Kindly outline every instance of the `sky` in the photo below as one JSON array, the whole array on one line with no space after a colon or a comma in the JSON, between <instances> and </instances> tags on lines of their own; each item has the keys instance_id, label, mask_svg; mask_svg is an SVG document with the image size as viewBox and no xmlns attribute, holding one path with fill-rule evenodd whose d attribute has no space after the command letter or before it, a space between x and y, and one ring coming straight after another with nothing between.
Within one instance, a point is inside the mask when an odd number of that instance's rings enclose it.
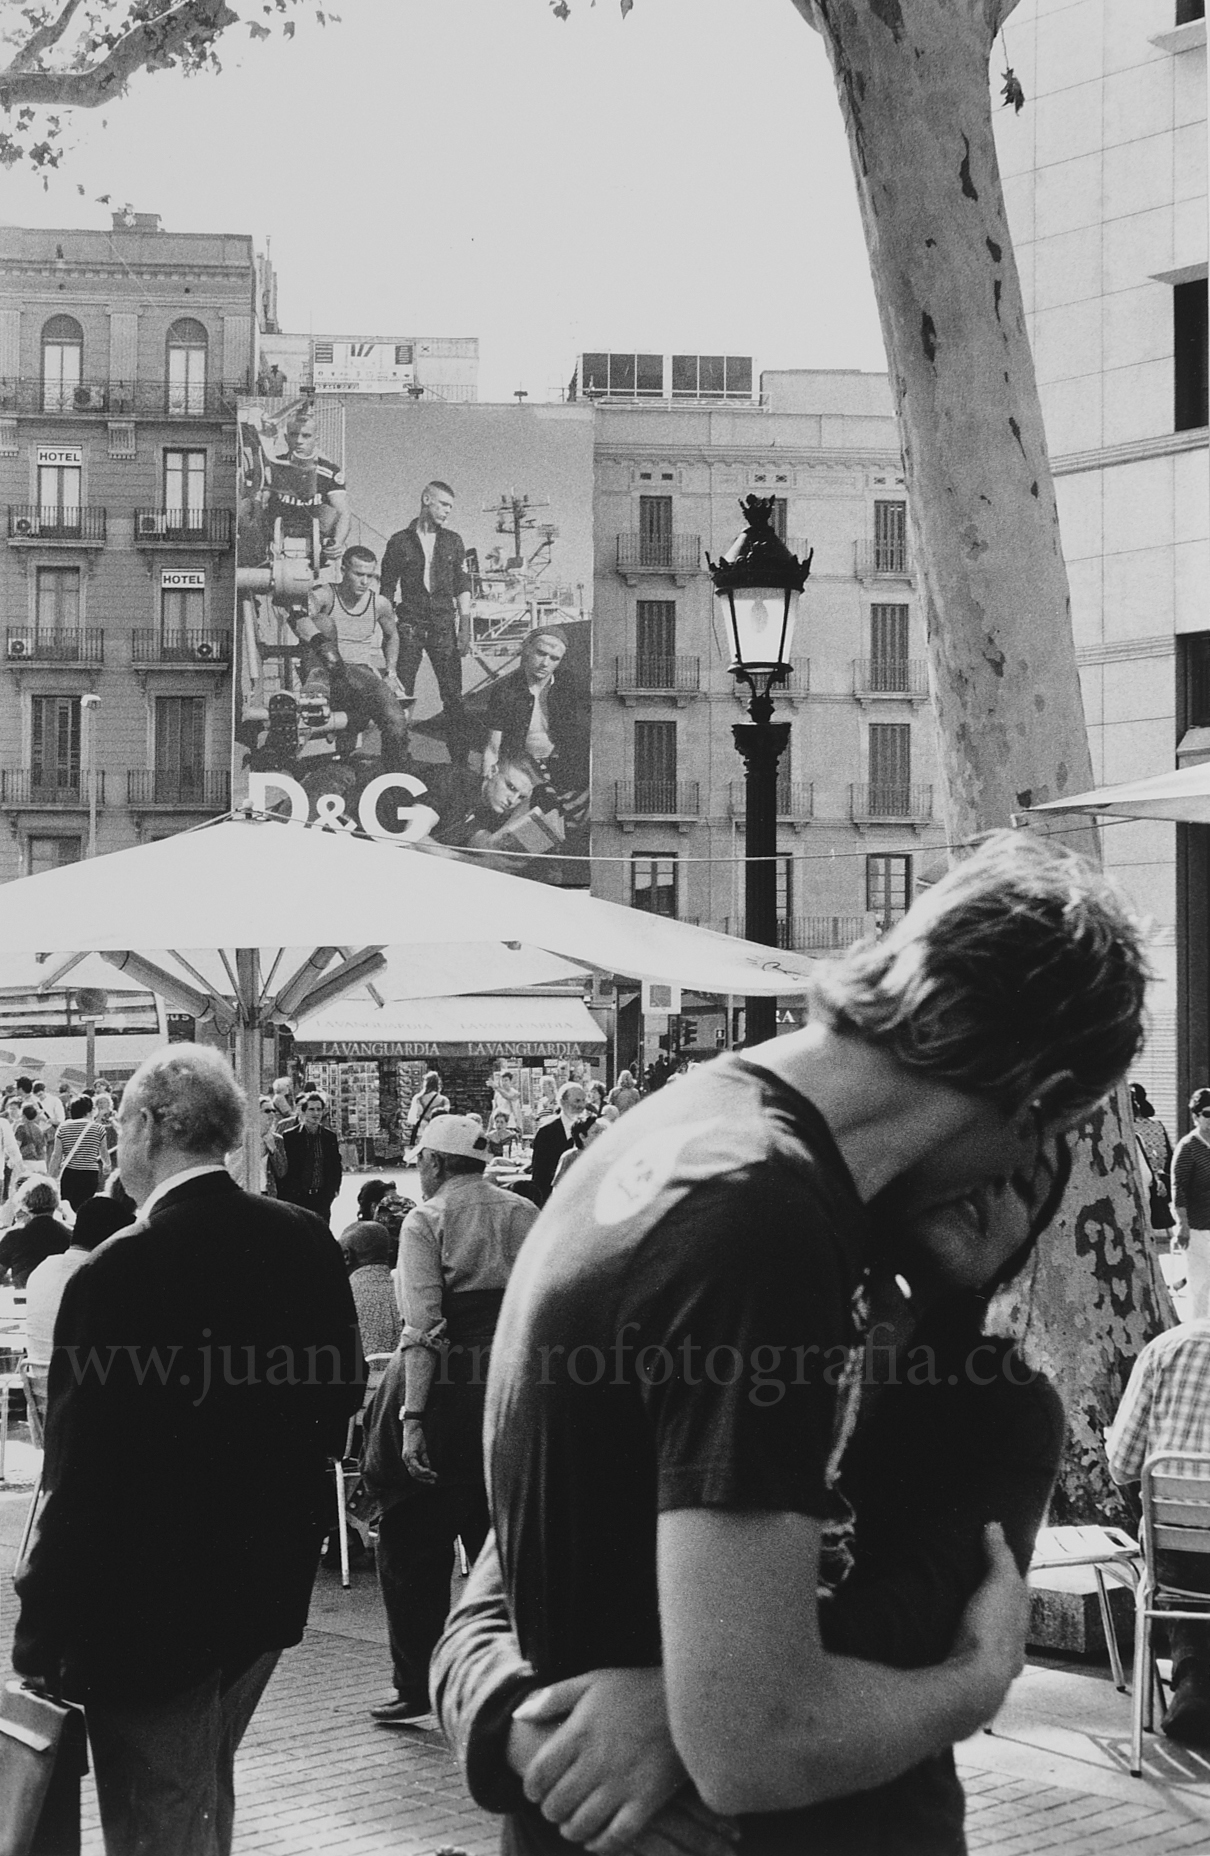
<instances>
[{"instance_id":1,"label":"sky","mask_svg":"<svg viewBox=\"0 0 1210 1856\"><path fill-rule=\"evenodd\" d=\"M223 73L187 80L174 73L142 74L105 117L79 111L72 120L73 151L46 191L33 174L5 173L0 214L14 225L107 227L111 203L160 214L166 230L250 232L276 265L282 329L357 336L474 335L480 339L480 399L558 398L581 351L606 349L751 354L759 367L883 368L885 363L839 105L822 45L788 0L638 0L624 21L615 0L574 0L571 20L557 21L545 0L333 0L341 22L320 28L310 4L299 12L295 40L253 43L242 26L222 40ZM236 9L257 18L255 0Z\"/></svg>"}]
</instances>

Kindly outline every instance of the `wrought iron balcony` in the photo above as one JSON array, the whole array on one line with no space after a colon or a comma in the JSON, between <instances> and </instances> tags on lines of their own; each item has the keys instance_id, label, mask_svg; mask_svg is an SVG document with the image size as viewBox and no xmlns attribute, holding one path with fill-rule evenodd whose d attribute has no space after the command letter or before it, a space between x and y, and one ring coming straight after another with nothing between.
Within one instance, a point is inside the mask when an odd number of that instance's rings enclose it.
<instances>
[{"instance_id":1,"label":"wrought iron balcony","mask_svg":"<svg viewBox=\"0 0 1210 1856\"><path fill-rule=\"evenodd\" d=\"M633 782L615 782L615 816L619 819L635 819L644 818L673 820L682 819L691 820L700 817L700 787L697 781L678 781L648 780Z\"/></svg>"},{"instance_id":2,"label":"wrought iron balcony","mask_svg":"<svg viewBox=\"0 0 1210 1856\"><path fill-rule=\"evenodd\" d=\"M72 506L8 505L8 538L11 543L52 542L83 543L96 546L106 541L107 511L102 506Z\"/></svg>"},{"instance_id":3,"label":"wrought iron balcony","mask_svg":"<svg viewBox=\"0 0 1210 1856\"><path fill-rule=\"evenodd\" d=\"M854 821L863 822L882 821L924 823L933 817L933 786L892 783L871 783L850 785L850 816Z\"/></svg>"},{"instance_id":4,"label":"wrought iron balcony","mask_svg":"<svg viewBox=\"0 0 1210 1856\"><path fill-rule=\"evenodd\" d=\"M127 773L127 804L132 808L160 808L183 809L202 812L220 812L228 810L230 799L230 770L130 769Z\"/></svg>"},{"instance_id":5,"label":"wrought iron balcony","mask_svg":"<svg viewBox=\"0 0 1210 1856\"><path fill-rule=\"evenodd\" d=\"M919 701L927 699L929 692L927 660L894 657L853 661L853 689L858 698L881 697L905 697Z\"/></svg>"},{"instance_id":6,"label":"wrought iron balcony","mask_svg":"<svg viewBox=\"0 0 1210 1856\"><path fill-rule=\"evenodd\" d=\"M868 540L855 542L855 573L858 578L885 577L911 580L914 576L914 566L906 539L884 541Z\"/></svg>"},{"instance_id":7,"label":"wrought iron balcony","mask_svg":"<svg viewBox=\"0 0 1210 1856\"><path fill-rule=\"evenodd\" d=\"M104 657L104 631L98 627L45 630L35 628L8 626L5 632L5 660L10 665L26 662L37 665L60 664L82 664L101 665Z\"/></svg>"},{"instance_id":8,"label":"wrought iron balcony","mask_svg":"<svg viewBox=\"0 0 1210 1856\"><path fill-rule=\"evenodd\" d=\"M832 952L845 949L863 938L869 930L865 917L860 915L798 916L794 921L794 948L800 951Z\"/></svg>"},{"instance_id":9,"label":"wrought iron balcony","mask_svg":"<svg viewBox=\"0 0 1210 1856\"><path fill-rule=\"evenodd\" d=\"M647 694L690 695L701 693L700 657L681 655L666 656L636 651L615 657L615 691L619 694Z\"/></svg>"},{"instance_id":10,"label":"wrought iron balcony","mask_svg":"<svg viewBox=\"0 0 1210 1856\"><path fill-rule=\"evenodd\" d=\"M678 580L697 574L701 566L701 541L699 536L677 534L656 538L636 531L617 535L617 571L626 578L646 574L669 575Z\"/></svg>"},{"instance_id":11,"label":"wrought iron balcony","mask_svg":"<svg viewBox=\"0 0 1210 1856\"><path fill-rule=\"evenodd\" d=\"M813 819L813 783L779 779L777 786L777 816L780 821L791 822ZM732 818L743 818L746 814L746 784L742 779L729 782L729 808Z\"/></svg>"},{"instance_id":12,"label":"wrought iron balcony","mask_svg":"<svg viewBox=\"0 0 1210 1856\"><path fill-rule=\"evenodd\" d=\"M251 393L250 382L170 384L167 380L116 380L105 377L91 377L69 383L33 376L0 376L0 414L52 415L77 418L90 416L125 417L233 419L238 399Z\"/></svg>"},{"instance_id":13,"label":"wrought iron balcony","mask_svg":"<svg viewBox=\"0 0 1210 1856\"><path fill-rule=\"evenodd\" d=\"M829 953L843 950L862 938L869 930L863 916L794 916L779 918L777 925L777 947L784 951ZM741 916L724 918L720 925L723 932L745 938L745 918Z\"/></svg>"},{"instance_id":14,"label":"wrought iron balcony","mask_svg":"<svg viewBox=\"0 0 1210 1856\"><path fill-rule=\"evenodd\" d=\"M11 807L88 809L90 803L88 775L86 771L76 766L65 768L41 767L0 770L0 805ZM105 804L105 773L98 769L95 776L97 805Z\"/></svg>"},{"instance_id":15,"label":"wrought iron balcony","mask_svg":"<svg viewBox=\"0 0 1210 1856\"><path fill-rule=\"evenodd\" d=\"M168 633L156 628L140 628L132 631L132 661L135 666L161 665L188 666L206 669L230 665L232 653L232 634L228 631L202 629Z\"/></svg>"},{"instance_id":16,"label":"wrought iron balcony","mask_svg":"<svg viewBox=\"0 0 1210 1856\"><path fill-rule=\"evenodd\" d=\"M775 704L779 699L793 701L809 695L811 682L811 664L809 659L797 659L792 661L784 681L771 683L770 692ZM737 676L734 680L733 693L737 701L746 706L752 696L751 686Z\"/></svg>"},{"instance_id":17,"label":"wrought iron balcony","mask_svg":"<svg viewBox=\"0 0 1210 1856\"><path fill-rule=\"evenodd\" d=\"M234 535L234 512L225 508L198 508L178 509L159 507L155 508L137 508L134 512L134 540L138 547L173 546L195 544L225 548L231 546Z\"/></svg>"}]
</instances>

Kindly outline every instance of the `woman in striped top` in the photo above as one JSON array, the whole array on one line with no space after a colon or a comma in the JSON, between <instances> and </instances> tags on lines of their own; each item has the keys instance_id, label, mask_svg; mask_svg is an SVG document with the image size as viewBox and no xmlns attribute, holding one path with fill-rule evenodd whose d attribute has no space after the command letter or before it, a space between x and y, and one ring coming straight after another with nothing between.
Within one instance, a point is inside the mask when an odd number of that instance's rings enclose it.
<instances>
[{"instance_id":1,"label":"woman in striped top","mask_svg":"<svg viewBox=\"0 0 1210 1856\"><path fill-rule=\"evenodd\" d=\"M51 1176L59 1180L62 1196L75 1211L88 1198L96 1193L109 1168L105 1129L94 1117L94 1104L91 1097L82 1095L71 1102L68 1118L57 1128L49 1169Z\"/></svg>"}]
</instances>

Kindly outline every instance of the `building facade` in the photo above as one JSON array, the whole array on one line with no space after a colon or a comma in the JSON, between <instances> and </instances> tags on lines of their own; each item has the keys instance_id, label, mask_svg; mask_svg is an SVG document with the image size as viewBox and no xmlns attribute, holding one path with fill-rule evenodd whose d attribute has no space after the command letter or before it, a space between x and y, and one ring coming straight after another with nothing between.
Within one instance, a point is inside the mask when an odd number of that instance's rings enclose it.
<instances>
[{"instance_id":1,"label":"building facade","mask_svg":"<svg viewBox=\"0 0 1210 1856\"><path fill-rule=\"evenodd\" d=\"M227 809L229 794L236 397L254 384L256 309L252 241L244 236L164 233L156 215L115 214L111 231L0 228L0 499L5 527L0 566L0 881L75 860L93 845L103 852L164 835Z\"/></svg>"},{"instance_id":2,"label":"building facade","mask_svg":"<svg viewBox=\"0 0 1210 1856\"><path fill-rule=\"evenodd\" d=\"M1006 24L1006 56L1024 86L1026 106L997 116L999 150L1056 485L1095 782L1110 783L1151 775L1210 755L1210 492L1206 396L1207 234L1206 67L1204 0L1023 0ZM1210 827L1121 821L1102 832L1105 862L1155 924L1150 1034L1137 1074L1171 1128L1191 1088L1210 1081L1210 977L1206 961L1210 916Z\"/></svg>"},{"instance_id":3,"label":"building facade","mask_svg":"<svg viewBox=\"0 0 1210 1856\"><path fill-rule=\"evenodd\" d=\"M718 620L706 556L718 557L744 525L739 500L751 493L774 497L776 527L797 554L814 548L814 565L800 606L793 677L775 694L778 717L791 725L790 745L780 767L778 877L781 945L816 954L839 949L905 909L917 885L943 868L941 812L920 600L910 548L898 437L886 376L844 372L766 372L752 395L750 362L706 370L707 388L692 395L685 357L664 357L659 382L680 381L676 398L625 390L641 370L606 364L604 388L598 355L587 395L596 402L592 850L594 894L736 934L744 929L744 769L730 731L745 715Z\"/></svg>"}]
</instances>

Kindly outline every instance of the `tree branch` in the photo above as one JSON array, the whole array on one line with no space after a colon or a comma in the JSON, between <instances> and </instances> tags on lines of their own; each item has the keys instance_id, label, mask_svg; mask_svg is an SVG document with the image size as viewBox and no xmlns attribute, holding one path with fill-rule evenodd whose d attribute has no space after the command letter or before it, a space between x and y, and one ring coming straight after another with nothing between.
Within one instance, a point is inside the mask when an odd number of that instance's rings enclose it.
<instances>
[{"instance_id":1,"label":"tree branch","mask_svg":"<svg viewBox=\"0 0 1210 1856\"><path fill-rule=\"evenodd\" d=\"M95 108L108 104L138 70L160 68L185 51L191 41L212 40L240 19L223 0L181 0L180 6L143 23L124 36L98 65L82 70L50 71L20 69L24 54L18 54L7 69L0 72L0 104L7 109L15 104L38 106L51 104L75 108Z\"/></svg>"},{"instance_id":2,"label":"tree branch","mask_svg":"<svg viewBox=\"0 0 1210 1856\"><path fill-rule=\"evenodd\" d=\"M9 68L13 73L21 73L30 69L43 54L60 42L82 0L66 0L66 4L57 19L52 19L32 33L26 44L17 52Z\"/></svg>"}]
</instances>

